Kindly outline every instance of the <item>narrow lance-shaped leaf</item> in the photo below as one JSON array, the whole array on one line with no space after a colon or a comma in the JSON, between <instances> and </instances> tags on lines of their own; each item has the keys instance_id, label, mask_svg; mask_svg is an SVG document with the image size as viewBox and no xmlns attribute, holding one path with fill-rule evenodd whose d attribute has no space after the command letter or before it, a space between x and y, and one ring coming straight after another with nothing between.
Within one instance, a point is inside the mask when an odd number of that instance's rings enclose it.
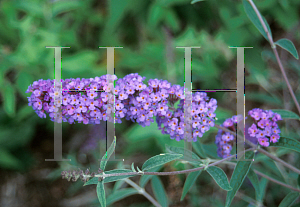
<instances>
[{"instance_id":1,"label":"narrow lance-shaped leaf","mask_svg":"<svg viewBox=\"0 0 300 207\"><path fill-rule=\"evenodd\" d=\"M265 195L266 190L268 182L268 179L267 179L263 177L260 179L260 191L261 193L258 199L256 199L260 202L262 202Z\"/></svg>"},{"instance_id":2,"label":"narrow lance-shaped leaf","mask_svg":"<svg viewBox=\"0 0 300 207\"><path fill-rule=\"evenodd\" d=\"M243 182L250 168L253 161L247 161L239 160L237 163L237 164L231 177L230 184L230 185L232 188L232 190L227 192L226 202L225 205L226 207L230 206L231 203L236 193L239 189ZM253 151L249 151L245 153L245 159L253 159L254 153Z\"/></svg>"},{"instance_id":3,"label":"narrow lance-shaped leaf","mask_svg":"<svg viewBox=\"0 0 300 207\"><path fill-rule=\"evenodd\" d=\"M275 44L281 47L286 50L291 54L297 59L299 59L298 53L292 41L288 40L290 39L282 38L284 39L281 39L275 42Z\"/></svg>"},{"instance_id":4,"label":"narrow lance-shaped leaf","mask_svg":"<svg viewBox=\"0 0 300 207\"><path fill-rule=\"evenodd\" d=\"M300 142L291 138L281 137L280 138L278 141L279 142L274 143L270 143L270 146L275 147L281 147L286 148L297 151L298 152L300 152Z\"/></svg>"},{"instance_id":5,"label":"narrow lance-shaped leaf","mask_svg":"<svg viewBox=\"0 0 300 207\"><path fill-rule=\"evenodd\" d=\"M298 197L299 197L300 193L298 192L290 192L281 202L279 205L279 207L287 207L291 206Z\"/></svg>"},{"instance_id":6,"label":"narrow lance-shaped leaf","mask_svg":"<svg viewBox=\"0 0 300 207\"><path fill-rule=\"evenodd\" d=\"M170 153L176 154L180 154L184 155L180 158L183 159L193 164L194 164L198 165L202 163L200 160L200 157L196 155L196 154L189 150L179 147L171 146L166 144L166 151Z\"/></svg>"},{"instance_id":7,"label":"narrow lance-shaped leaf","mask_svg":"<svg viewBox=\"0 0 300 207\"><path fill-rule=\"evenodd\" d=\"M158 155L155 156L150 158L143 164L142 169L144 171L148 170L150 169L164 164L179 158L182 157L182 154L176 154L167 153Z\"/></svg>"},{"instance_id":8,"label":"narrow lance-shaped leaf","mask_svg":"<svg viewBox=\"0 0 300 207\"><path fill-rule=\"evenodd\" d=\"M193 4L194 4L198 2L205 1L203 0L194 0L190 3Z\"/></svg>"},{"instance_id":9,"label":"narrow lance-shaped leaf","mask_svg":"<svg viewBox=\"0 0 300 207\"><path fill-rule=\"evenodd\" d=\"M211 166L206 169L206 170L212 177L221 188L227 191L233 190L229 184L228 179L225 173L221 168L215 166Z\"/></svg>"},{"instance_id":10,"label":"narrow lance-shaped leaf","mask_svg":"<svg viewBox=\"0 0 300 207\"><path fill-rule=\"evenodd\" d=\"M109 148L102 158L100 163L100 167L104 172L107 162L114 151L115 150L116 142L116 137L114 137L114 141L111 144Z\"/></svg>"},{"instance_id":11,"label":"narrow lance-shaped leaf","mask_svg":"<svg viewBox=\"0 0 300 207\"><path fill-rule=\"evenodd\" d=\"M114 186L112 191L115 192L118 190L119 190L119 188L126 182L123 180L119 180L115 182Z\"/></svg>"},{"instance_id":12,"label":"narrow lance-shaped leaf","mask_svg":"<svg viewBox=\"0 0 300 207\"><path fill-rule=\"evenodd\" d=\"M3 99L3 103L4 109L9 116L13 116L15 115L16 105L15 92L14 88L10 85L5 85L7 86L3 87L3 95L2 93Z\"/></svg>"},{"instance_id":13,"label":"narrow lance-shaped leaf","mask_svg":"<svg viewBox=\"0 0 300 207\"><path fill-rule=\"evenodd\" d=\"M265 31L257 15L251 5L247 0L243 0L243 3L245 11L248 17L255 26L259 31L265 38L265 39L269 41L269 40ZM264 22L272 38L272 34L269 25L263 16L261 15Z\"/></svg>"},{"instance_id":14,"label":"narrow lance-shaped leaf","mask_svg":"<svg viewBox=\"0 0 300 207\"><path fill-rule=\"evenodd\" d=\"M124 188L126 189L121 189L114 192L107 197L106 201L107 205L111 205L111 204L127 197L131 195L138 194L138 191L136 189L132 188Z\"/></svg>"},{"instance_id":15,"label":"narrow lance-shaped leaf","mask_svg":"<svg viewBox=\"0 0 300 207\"><path fill-rule=\"evenodd\" d=\"M300 117L295 113L291 111L280 109L269 109L275 113L281 114L280 115L282 119L295 119L300 120Z\"/></svg>"},{"instance_id":16,"label":"narrow lance-shaped leaf","mask_svg":"<svg viewBox=\"0 0 300 207\"><path fill-rule=\"evenodd\" d=\"M153 176L152 181L151 179L151 184L153 192L157 200L161 205L163 207L167 207L168 205L168 200L166 192L162 183L158 177L157 176Z\"/></svg>"},{"instance_id":17,"label":"narrow lance-shaped leaf","mask_svg":"<svg viewBox=\"0 0 300 207\"><path fill-rule=\"evenodd\" d=\"M121 176L117 176L105 177L103 181L104 181L104 183L112 182L126 178L134 176L135 175L125 175ZM125 173L132 172L131 170L125 169L117 169L115 170L105 171L105 174L110 174L121 173ZM98 184L98 177L95 177L91 179L84 184L84 186L94 184Z\"/></svg>"},{"instance_id":18,"label":"narrow lance-shaped leaf","mask_svg":"<svg viewBox=\"0 0 300 207\"><path fill-rule=\"evenodd\" d=\"M193 185L197 179L200 174L201 174L202 170L198 171L197 171L189 173L189 175L188 175L184 184L184 185L181 198L180 200L182 201L187 193Z\"/></svg>"},{"instance_id":19,"label":"narrow lance-shaped leaf","mask_svg":"<svg viewBox=\"0 0 300 207\"><path fill-rule=\"evenodd\" d=\"M192 145L197 153L198 153L201 158L206 158L206 155L201 143L199 142L193 142Z\"/></svg>"},{"instance_id":20,"label":"narrow lance-shaped leaf","mask_svg":"<svg viewBox=\"0 0 300 207\"><path fill-rule=\"evenodd\" d=\"M255 190L255 194L256 198L257 201L260 196L261 198L260 194L261 196L259 181L257 176L255 172L251 169L250 169L247 175L247 176L252 184Z\"/></svg>"},{"instance_id":21,"label":"narrow lance-shaped leaf","mask_svg":"<svg viewBox=\"0 0 300 207\"><path fill-rule=\"evenodd\" d=\"M99 183L98 181L96 192L97 190L97 196L99 201L101 205L101 207L106 207L106 201L105 194L104 183L105 182L101 181Z\"/></svg>"}]
</instances>

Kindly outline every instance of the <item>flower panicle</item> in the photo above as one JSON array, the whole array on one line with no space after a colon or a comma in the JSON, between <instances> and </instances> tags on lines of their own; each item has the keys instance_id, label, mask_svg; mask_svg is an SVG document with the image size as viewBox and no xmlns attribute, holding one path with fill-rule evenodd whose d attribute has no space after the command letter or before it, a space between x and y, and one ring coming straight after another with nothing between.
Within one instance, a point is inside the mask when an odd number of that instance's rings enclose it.
<instances>
[{"instance_id":1,"label":"flower panicle","mask_svg":"<svg viewBox=\"0 0 300 207\"><path fill-rule=\"evenodd\" d=\"M258 144L264 147L268 147L271 142L275 143L279 141L280 137L280 130L278 126L277 121L283 120L282 119L279 113L275 113L271 110L265 110L258 108L254 108L248 112L248 114L254 122L250 127L246 127L245 135L246 139L247 139L253 143ZM232 149L233 144L234 140L234 136L230 133L224 131L220 129L217 134L215 138L215 143L218 148L217 152L219 157L225 158L229 156ZM236 133L236 128L235 124L242 120L242 115L239 115L225 120L221 126L222 126ZM245 117L246 119L249 117Z\"/></svg>"},{"instance_id":2,"label":"flower panicle","mask_svg":"<svg viewBox=\"0 0 300 207\"><path fill-rule=\"evenodd\" d=\"M84 182L87 182L89 179L94 177L99 174L100 176L103 171L99 168L98 173L97 175L95 172L90 172L90 170L88 169L84 171L80 169L76 170L72 170L64 171L61 172L62 179L65 179L69 181L75 182L80 179L81 180Z\"/></svg>"},{"instance_id":3,"label":"flower panicle","mask_svg":"<svg viewBox=\"0 0 300 207\"><path fill-rule=\"evenodd\" d=\"M54 86L54 80L42 80L36 81L28 87L27 92L33 92L28 98L29 104L41 118L46 118L46 113L50 115L51 121L75 123L92 124L100 124L100 120L118 123L122 123L122 119L130 120L144 127L149 125L154 122L154 116L159 128L163 134L170 134L171 139L182 140L185 136L185 124L189 122L192 126L191 131L191 136L193 141L197 141L197 137L202 137L204 133L214 126L215 116L215 111L217 107L217 102L214 98L209 98L205 92L197 92L192 95L192 104L189 108L191 117L185 120L184 114L185 108L185 99L184 88L179 85L171 85L167 80L150 79L147 85L142 82L146 79L135 73L133 73L119 79L115 76L106 75L88 79L82 79L76 78L61 80L61 93L57 89L58 85ZM107 80L116 81L115 86ZM174 105L179 102L177 109ZM112 116L115 109L115 117Z\"/></svg>"}]
</instances>

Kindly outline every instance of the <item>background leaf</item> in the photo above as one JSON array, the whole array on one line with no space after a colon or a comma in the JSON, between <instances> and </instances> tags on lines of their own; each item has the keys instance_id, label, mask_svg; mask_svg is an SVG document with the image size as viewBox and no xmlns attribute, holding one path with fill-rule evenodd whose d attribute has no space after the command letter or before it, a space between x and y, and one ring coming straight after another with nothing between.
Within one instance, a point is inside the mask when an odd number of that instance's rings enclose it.
<instances>
[{"instance_id":1,"label":"background leaf","mask_svg":"<svg viewBox=\"0 0 300 207\"><path fill-rule=\"evenodd\" d=\"M201 144L200 141L196 141L198 142L194 142L192 143L193 147L197 153L198 153L201 158L206 158L206 155L204 150L202 146L202 142Z\"/></svg>"},{"instance_id":2,"label":"background leaf","mask_svg":"<svg viewBox=\"0 0 300 207\"><path fill-rule=\"evenodd\" d=\"M13 116L15 115L16 107L15 91L13 87L9 84L4 87L3 88L3 97L4 106L3 104L4 109L9 116Z\"/></svg>"},{"instance_id":3,"label":"background leaf","mask_svg":"<svg viewBox=\"0 0 300 207\"><path fill-rule=\"evenodd\" d=\"M206 170L212 177L221 188L227 191L233 190L229 184L228 179L225 173L221 168L215 166L211 166L206 169Z\"/></svg>"},{"instance_id":4,"label":"background leaf","mask_svg":"<svg viewBox=\"0 0 300 207\"><path fill-rule=\"evenodd\" d=\"M291 138L281 137L280 138L277 143L271 143L270 141L270 146L275 147L282 147L297 151L298 152L300 152L300 142L298 142L298 141Z\"/></svg>"},{"instance_id":5,"label":"background leaf","mask_svg":"<svg viewBox=\"0 0 300 207\"><path fill-rule=\"evenodd\" d=\"M229 207L236 193L239 189L243 182L251 166L253 161L247 161L241 160L239 161L238 161L236 166L231 177L230 181L230 185L232 188L232 190L227 192L227 194L225 206ZM245 159L253 159L254 153L253 151L249 151L245 153Z\"/></svg>"},{"instance_id":6,"label":"background leaf","mask_svg":"<svg viewBox=\"0 0 300 207\"><path fill-rule=\"evenodd\" d=\"M284 38L283 38L279 40L274 43L286 50L291 54L297 59L299 59L298 53L293 43L293 42L288 39Z\"/></svg>"},{"instance_id":7,"label":"background leaf","mask_svg":"<svg viewBox=\"0 0 300 207\"><path fill-rule=\"evenodd\" d=\"M300 120L300 117L295 113L294 112L282 109L269 109L271 110L275 113L276 113L280 114L282 119L295 119Z\"/></svg>"},{"instance_id":8,"label":"background leaf","mask_svg":"<svg viewBox=\"0 0 300 207\"><path fill-rule=\"evenodd\" d=\"M144 187L149 180L154 176L152 175L142 175L140 179L139 183L141 187ZM161 168L163 166L157 166L159 167L152 168L146 172L158 172Z\"/></svg>"},{"instance_id":9,"label":"background leaf","mask_svg":"<svg viewBox=\"0 0 300 207\"><path fill-rule=\"evenodd\" d=\"M107 197L106 202L107 205L111 205L111 204L127 197L135 194L138 194L138 191L136 189L132 188L123 188L125 189L121 189L114 192Z\"/></svg>"},{"instance_id":10,"label":"background leaf","mask_svg":"<svg viewBox=\"0 0 300 207\"><path fill-rule=\"evenodd\" d=\"M252 184L255 190L256 201L257 200L258 200L261 194L260 189L259 181L257 176L255 172L251 169L250 169L247 175L247 176Z\"/></svg>"},{"instance_id":11,"label":"background leaf","mask_svg":"<svg viewBox=\"0 0 300 207\"><path fill-rule=\"evenodd\" d=\"M268 179L267 179L263 177L260 179L260 194L258 199L256 199L260 202L262 202L265 195L268 182Z\"/></svg>"},{"instance_id":12,"label":"background leaf","mask_svg":"<svg viewBox=\"0 0 300 207\"><path fill-rule=\"evenodd\" d=\"M151 184L153 192L157 200L162 206L163 207L167 207L168 205L168 200L166 192L162 183L158 177L157 176L153 176L152 181L151 179Z\"/></svg>"},{"instance_id":13,"label":"background leaf","mask_svg":"<svg viewBox=\"0 0 300 207\"><path fill-rule=\"evenodd\" d=\"M182 201L187 193L194 184L200 174L201 174L202 170L198 171L197 171L189 173L185 181L183 189L181 198L180 200Z\"/></svg>"},{"instance_id":14,"label":"background leaf","mask_svg":"<svg viewBox=\"0 0 300 207\"><path fill-rule=\"evenodd\" d=\"M290 192L281 202L279 205L279 207L287 207L291 206L298 197L299 197L300 193L298 192Z\"/></svg>"},{"instance_id":15,"label":"background leaf","mask_svg":"<svg viewBox=\"0 0 300 207\"><path fill-rule=\"evenodd\" d=\"M172 146L166 144L166 151L170 153L178 154L182 154L183 156L182 155L181 159L191 162L189 163L197 164L201 164L202 162L200 161L200 157L199 157L194 153L191 151L180 147Z\"/></svg>"},{"instance_id":16,"label":"background leaf","mask_svg":"<svg viewBox=\"0 0 300 207\"><path fill-rule=\"evenodd\" d=\"M174 154L167 153L158 155L155 156L150 158L143 164L142 169L144 171L148 170L155 167L159 166L179 158L182 157L182 154Z\"/></svg>"}]
</instances>

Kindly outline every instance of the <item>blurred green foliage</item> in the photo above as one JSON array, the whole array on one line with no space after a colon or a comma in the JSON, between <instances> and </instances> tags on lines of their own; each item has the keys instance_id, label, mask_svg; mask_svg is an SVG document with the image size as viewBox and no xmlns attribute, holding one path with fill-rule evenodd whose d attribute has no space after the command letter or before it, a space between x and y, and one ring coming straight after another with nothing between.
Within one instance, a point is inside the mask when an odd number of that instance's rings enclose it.
<instances>
[{"instance_id":1,"label":"blurred green foliage","mask_svg":"<svg viewBox=\"0 0 300 207\"><path fill-rule=\"evenodd\" d=\"M267 108L283 108L284 100L280 89L284 86L278 68L274 64L274 57L268 44L248 18L245 12L241 1L227 0L209 0L191 4L191 0L109 0L98 1L94 0L32 0L28 1L14 0L1 0L0 5L0 150L0 168L19 170L27 170L36 163L30 148L35 140L53 140L53 123L48 119L40 119L27 104L27 87L37 79L54 79L54 49L46 49L45 46L70 46L70 49L62 49L62 78L89 78L106 74L106 51L98 46L122 46L124 49L115 49L115 73L119 78L131 73L138 73L148 80L152 78L165 79L174 84L184 85L184 50L175 46L201 46L201 49L192 49L192 71L193 89L223 89L236 87L236 50L227 48L231 46L250 46L254 49L245 49L246 79L246 111L259 106ZM123 156L133 156L137 152L155 155L164 149L165 144L182 147L184 142L176 142L158 131L155 123L146 128L124 121L123 126L116 126L116 133L122 148ZM255 3L270 25L275 41L288 35L298 49L300 44L299 19L300 0L263 0ZM217 116L220 120L236 114L236 103L235 94L223 93L210 93L218 102ZM215 130L211 130L201 141L207 154L216 158L214 140ZM290 75L300 74L300 64L289 54L284 61ZM203 202L203 205L214 202L217 207L220 203L221 197L216 197L214 201L198 198L199 188L191 188L191 203ZM71 127L64 124L64 131L72 130L73 135L85 127ZM237 206L247 206L243 203L232 203ZM296 90L296 96L300 99L300 90ZM293 87L300 83L294 80Z\"/></svg>"}]
</instances>

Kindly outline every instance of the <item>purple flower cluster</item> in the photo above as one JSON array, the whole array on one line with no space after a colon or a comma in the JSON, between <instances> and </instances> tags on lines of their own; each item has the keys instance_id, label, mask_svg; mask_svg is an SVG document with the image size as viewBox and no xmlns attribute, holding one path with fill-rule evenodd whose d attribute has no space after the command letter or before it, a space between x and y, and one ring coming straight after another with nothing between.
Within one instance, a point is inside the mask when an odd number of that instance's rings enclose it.
<instances>
[{"instance_id":1,"label":"purple flower cluster","mask_svg":"<svg viewBox=\"0 0 300 207\"><path fill-rule=\"evenodd\" d=\"M184 111L183 107L184 103L184 88L179 85L171 85L167 80L150 79L148 82L148 86L143 83L144 78L136 74L129 74L116 82L116 93L119 94L119 101L116 101L116 109L118 106L117 104L120 100L120 93L124 98L124 102L121 103L124 111L124 116L126 119L137 123L144 127L149 126L151 122L154 122L153 118L155 117L159 128L163 134L170 134L171 139L175 139L179 141L184 138ZM193 104L192 109L193 131L193 141L197 141L197 137L202 137L203 133L209 130L210 126L214 126L214 117L216 116L214 112L217 107L217 100L208 98L206 93L200 93L198 92L194 94L192 104ZM174 108L174 104L178 101L180 101L177 109Z\"/></svg>"},{"instance_id":2,"label":"purple flower cluster","mask_svg":"<svg viewBox=\"0 0 300 207\"><path fill-rule=\"evenodd\" d=\"M217 134L215 138L215 143L217 146L218 147L217 152L219 157L224 158L230 156L230 152L231 152L234 140L234 135L231 134L231 133L223 131L224 130L219 129ZM222 126L234 132L236 132L236 124L242 120L243 119L242 115L236 115L232 117L225 120L221 126Z\"/></svg>"},{"instance_id":3,"label":"purple flower cluster","mask_svg":"<svg viewBox=\"0 0 300 207\"><path fill-rule=\"evenodd\" d=\"M31 96L28 98L29 104L41 118L46 118L46 113L48 113L52 121L58 120L58 122L68 122L71 124L77 121L77 122L87 124L92 123L99 124L101 120L107 120L108 115L112 112L113 101L112 96L109 92L112 92L112 83L107 84L107 80L116 80L117 76L103 75L105 76L86 79L82 78L61 80L61 85L54 86L54 80L42 80L36 81L28 87L27 93L32 92ZM56 114L60 114L62 116L57 119L54 118ZM60 108L62 113L58 113ZM59 94L60 88L62 92Z\"/></svg>"},{"instance_id":4,"label":"purple flower cluster","mask_svg":"<svg viewBox=\"0 0 300 207\"><path fill-rule=\"evenodd\" d=\"M192 138L195 143L198 137L202 137L204 133L214 126L214 123L216 114L214 113L217 107L217 102L214 98L209 98L206 93L202 92L196 92L192 97L191 116L189 120L192 125ZM184 88L179 86L174 85L169 91L170 95L168 101L172 102L176 102L177 100L181 99L179 105L178 103L178 108L173 111L168 110L166 114L159 113L156 119L159 127L162 131L163 134L170 134L172 140L174 138L178 141L184 139L184 131L185 127L184 118L184 102L183 98L184 94L182 94ZM175 96L173 91L182 91L175 93Z\"/></svg>"},{"instance_id":5,"label":"purple flower cluster","mask_svg":"<svg viewBox=\"0 0 300 207\"><path fill-rule=\"evenodd\" d=\"M261 146L268 147L270 143L271 142L275 143L276 141L277 143L280 137L280 130L276 122L279 120L283 120L279 114L275 113L270 110L264 110L257 108L250 110L247 115L250 115L254 121L254 123L248 128L248 132L251 137L253 137L257 138L258 142Z\"/></svg>"},{"instance_id":6,"label":"purple flower cluster","mask_svg":"<svg viewBox=\"0 0 300 207\"><path fill-rule=\"evenodd\" d=\"M177 141L184 139L184 130L185 126L184 119L184 88L179 85L171 85L167 80L150 79L147 85L142 82L146 77L142 77L136 73L132 73L116 81L115 88L111 82L107 83L107 79L114 81L118 77L106 75L99 77L87 79L71 79L61 80L62 92L61 94L55 90L54 84L54 80L39 80L30 85L27 92L33 92L28 98L29 104L41 118L46 118L46 113L48 113L52 121L56 121L55 114L61 114L61 120L65 122L74 123L75 121L86 124L99 124L101 120L113 122L113 117L109 115L115 111L115 123L122 123L122 118L136 122L144 127L149 126L155 116L159 129L165 134L170 134L172 139L176 138ZM192 135L193 141L197 141L197 137L201 137L212 126L214 126L215 111L217 107L217 101L208 97L206 93L201 92L196 92L192 97L191 116L189 119L192 125ZM175 109L174 104L179 101L178 107ZM62 113L56 113L60 108ZM113 93L116 97L114 102Z\"/></svg>"}]
</instances>

